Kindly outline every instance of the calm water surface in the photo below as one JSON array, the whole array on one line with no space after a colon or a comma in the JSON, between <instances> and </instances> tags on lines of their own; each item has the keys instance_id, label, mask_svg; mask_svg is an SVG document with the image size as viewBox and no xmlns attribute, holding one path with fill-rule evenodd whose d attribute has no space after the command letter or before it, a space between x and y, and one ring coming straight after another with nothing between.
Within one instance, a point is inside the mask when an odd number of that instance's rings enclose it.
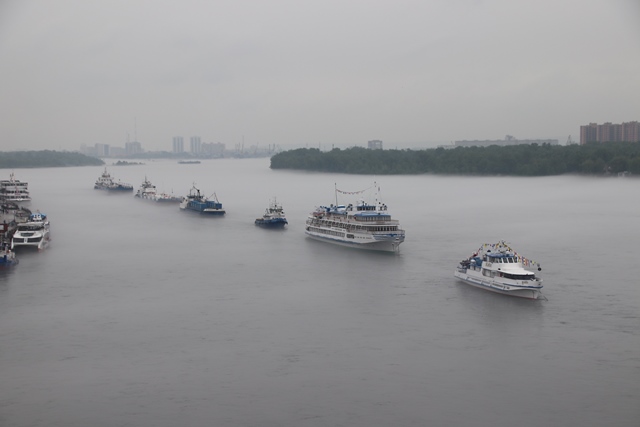
<instances>
[{"instance_id":1,"label":"calm water surface","mask_svg":"<svg viewBox=\"0 0 640 427\"><path fill-rule=\"evenodd\" d=\"M640 426L640 294L636 266L640 239L639 179L595 179L567 176L542 178L399 176L358 176L269 170L269 159L222 160L184 166L172 161L146 161L146 165L108 168L114 177L138 186L146 176L162 190L185 195L194 181L207 196L215 191L228 212L224 218L207 218L134 199L132 194L106 194L92 188L103 167L15 170L16 178L29 182L33 208L47 213L51 219L53 243L46 252L19 252L20 265L0 275L0 426L137 426L581 426ZM399 254L361 252L306 239L302 230L306 216L315 206L334 202L334 184L349 192L369 187L375 179L381 186L382 198L408 234ZM482 243L507 239L518 252L541 263L547 301L520 300L472 288L453 279L454 266ZM262 230L252 224L275 195L284 206L290 225L285 231Z\"/></svg>"}]
</instances>

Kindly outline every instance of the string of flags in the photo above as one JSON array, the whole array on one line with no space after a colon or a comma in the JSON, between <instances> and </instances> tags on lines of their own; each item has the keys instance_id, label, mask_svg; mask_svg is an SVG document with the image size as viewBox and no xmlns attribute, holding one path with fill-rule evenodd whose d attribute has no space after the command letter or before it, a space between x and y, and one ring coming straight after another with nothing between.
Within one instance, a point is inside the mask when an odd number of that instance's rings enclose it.
<instances>
[{"instance_id":1,"label":"string of flags","mask_svg":"<svg viewBox=\"0 0 640 427\"><path fill-rule=\"evenodd\" d=\"M351 192L341 190L336 188L335 191L340 193L342 194L346 194L350 195L359 194L363 193L369 190L374 187L369 187L363 190Z\"/></svg>"},{"instance_id":2,"label":"string of flags","mask_svg":"<svg viewBox=\"0 0 640 427\"><path fill-rule=\"evenodd\" d=\"M539 262L531 260L519 254L515 251L504 241L500 241L494 244L488 243L483 244L474 254L473 256L477 256L478 254L482 253L486 250L497 251L507 251L513 253L513 255L520 258L524 266L531 266L535 265L540 266Z\"/></svg>"}]
</instances>

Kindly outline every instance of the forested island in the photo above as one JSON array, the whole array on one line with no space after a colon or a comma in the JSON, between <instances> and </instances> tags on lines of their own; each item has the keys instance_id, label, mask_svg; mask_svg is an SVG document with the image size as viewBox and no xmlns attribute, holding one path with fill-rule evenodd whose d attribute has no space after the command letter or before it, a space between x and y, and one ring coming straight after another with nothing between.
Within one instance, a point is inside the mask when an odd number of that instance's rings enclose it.
<instances>
[{"instance_id":1,"label":"forested island","mask_svg":"<svg viewBox=\"0 0 640 427\"><path fill-rule=\"evenodd\" d=\"M440 148L420 150L373 150L357 147L342 150L338 148L325 152L312 148L305 148L286 151L274 155L271 159L271 169L289 169L357 174L416 174L489 175L529 176L542 176L566 174L577 174L600 175L624 173L640 174L640 142L612 142L608 143L590 143L583 145L569 145L565 146L542 144L504 146Z\"/></svg>"},{"instance_id":2,"label":"forested island","mask_svg":"<svg viewBox=\"0 0 640 427\"><path fill-rule=\"evenodd\" d=\"M57 151L44 150L42 151L27 151L5 152L0 152L0 168L28 168L51 167L88 166L102 165L105 163L100 159L75 152Z\"/></svg>"}]
</instances>

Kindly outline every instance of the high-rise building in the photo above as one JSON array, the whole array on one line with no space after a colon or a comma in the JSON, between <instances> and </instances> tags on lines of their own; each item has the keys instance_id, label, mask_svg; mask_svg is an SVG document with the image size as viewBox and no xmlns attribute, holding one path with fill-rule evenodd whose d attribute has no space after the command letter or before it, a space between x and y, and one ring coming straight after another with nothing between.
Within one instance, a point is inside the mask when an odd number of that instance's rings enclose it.
<instances>
[{"instance_id":1,"label":"high-rise building","mask_svg":"<svg viewBox=\"0 0 640 427\"><path fill-rule=\"evenodd\" d=\"M376 150L382 150L383 148L383 142L380 140L372 140L368 141L368 149Z\"/></svg>"},{"instance_id":2,"label":"high-rise building","mask_svg":"<svg viewBox=\"0 0 640 427\"><path fill-rule=\"evenodd\" d=\"M598 141L597 133L598 135L598 125L595 123L590 123L589 125L585 125L580 127L580 144L582 145L587 142Z\"/></svg>"},{"instance_id":3,"label":"high-rise building","mask_svg":"<svg viewBox=\"0 0 640 427\"><path fill-rule=\"evenodd\" d=\"M182 136L174 136L173 139L173 153L180 153L184 152L184 140Z\"/></svg>"},{"instance_id":4,"label":"high-rise building","mask_svg":"<svg viewBox=\"0 0 640 427\"><path fill-rule=\"evenodd\" d=\"M131 155L141 153L143 152L142 148L141 143L137 141L132 141L134 142L126 142L125 145L125 151L126 155Z\"/></svg>"},{"instance_id":5,"label":"high-rise building","mask_svg":"<svg viewBox=\"0 0 640 427\"><path fill-rule=\"evenodd\" d=\"M198 136L191 136L190 139L190 152L194 154L197 154L201 152L201 138Z\"/></svg>"},{"instance_id":6,"label":"high-rise building","mask_svg":"<svg viewBox=\"0 0 640 427\"><path fill-rule=\"evenodd\" d=\"M640 122L636 121L624 122L620 124L612 124L610 121L602 124L591 123L580 127L580 144L582 145L588 142L640 142Z\"/></svg>"},{"instance_id":7,"label":"high-rise building","mask_svg":"<svg viewBox=\"0 0 640 427\"><path fill-rule=\"evenodd\" d=\"M205 155L217 157L222 157L224 153L225 148L225 144L221 143L202 143L201 148L201 153Z\"/></svg>"},{"instance_id":8,"label":"high-rise building","mask_svg":"<svg viewBox=\"0 0 640 427\"><path fill-rule=\"evenodd\" d=\"M108 144L96 143L95 146L96 155L99 157L109 157L110 155L110 147Z\"/></svg>"},{"instance_id":9,"label":"high-rise building","mask_svg":"<svg viewBox=\"0 0 640 427\"><path fill-rule=\"evenodd\" d=\"M621 127L622 129L622 137L624 141L636 142L640 142L640 122L636 121L622 123Z\"/></svg>"}]
</instances>

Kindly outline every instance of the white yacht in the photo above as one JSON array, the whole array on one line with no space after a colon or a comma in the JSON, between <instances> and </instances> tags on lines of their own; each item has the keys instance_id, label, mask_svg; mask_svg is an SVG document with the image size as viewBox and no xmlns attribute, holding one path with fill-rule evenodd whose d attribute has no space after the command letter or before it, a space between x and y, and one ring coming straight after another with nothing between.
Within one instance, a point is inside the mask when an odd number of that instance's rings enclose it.
<instances>
[{"instance_id":1,"label":"white yacht","mask_svg":"<svg viewBox=\"0 0 640 427\"><path fill-rule=\"evenodd\" d=\"M537 299L541 296L542 280L524 267L537 266L538 271L541 271L540 264L524 257L516 252L503 240L495 244L484 244L468 258L461 261L455 271L454 276L469 285L497 293L532 299Z\"/></svg>"},{"instance_id":2,"label":"white yacht","mask_svg":"<svg viewBox=\"0 0 640 427\"><path fill-rule=\"evenodd\" d=\"M34 247L40 250L48 246L50 239L50 222L45 214L38 212L30 214L28 221L21 223L19 223L11 241L11 249L18 247Z\"/></svg>"},{"instance_id":3,"label":"white yacht","mask_svg":"<svg viewBox=\"0 0 640 427\"><path fill-rule=\"evenodd\" d=\"M318 240L339 245L364 249L384 251L399 251L399 246L405 239L405 231L401 228L398 220L392 219L386 204L379 201L379 187L375 182L372 188L354 192L348 192L336 189L336 204L318 207L308 216L305 227L305 232L308 237ZM338 204L337 194L354 195L362 195L370 190L373 192L375 201L371 204L362 199L358 200L355 204Z\"/></svg>"}]
</instances>

